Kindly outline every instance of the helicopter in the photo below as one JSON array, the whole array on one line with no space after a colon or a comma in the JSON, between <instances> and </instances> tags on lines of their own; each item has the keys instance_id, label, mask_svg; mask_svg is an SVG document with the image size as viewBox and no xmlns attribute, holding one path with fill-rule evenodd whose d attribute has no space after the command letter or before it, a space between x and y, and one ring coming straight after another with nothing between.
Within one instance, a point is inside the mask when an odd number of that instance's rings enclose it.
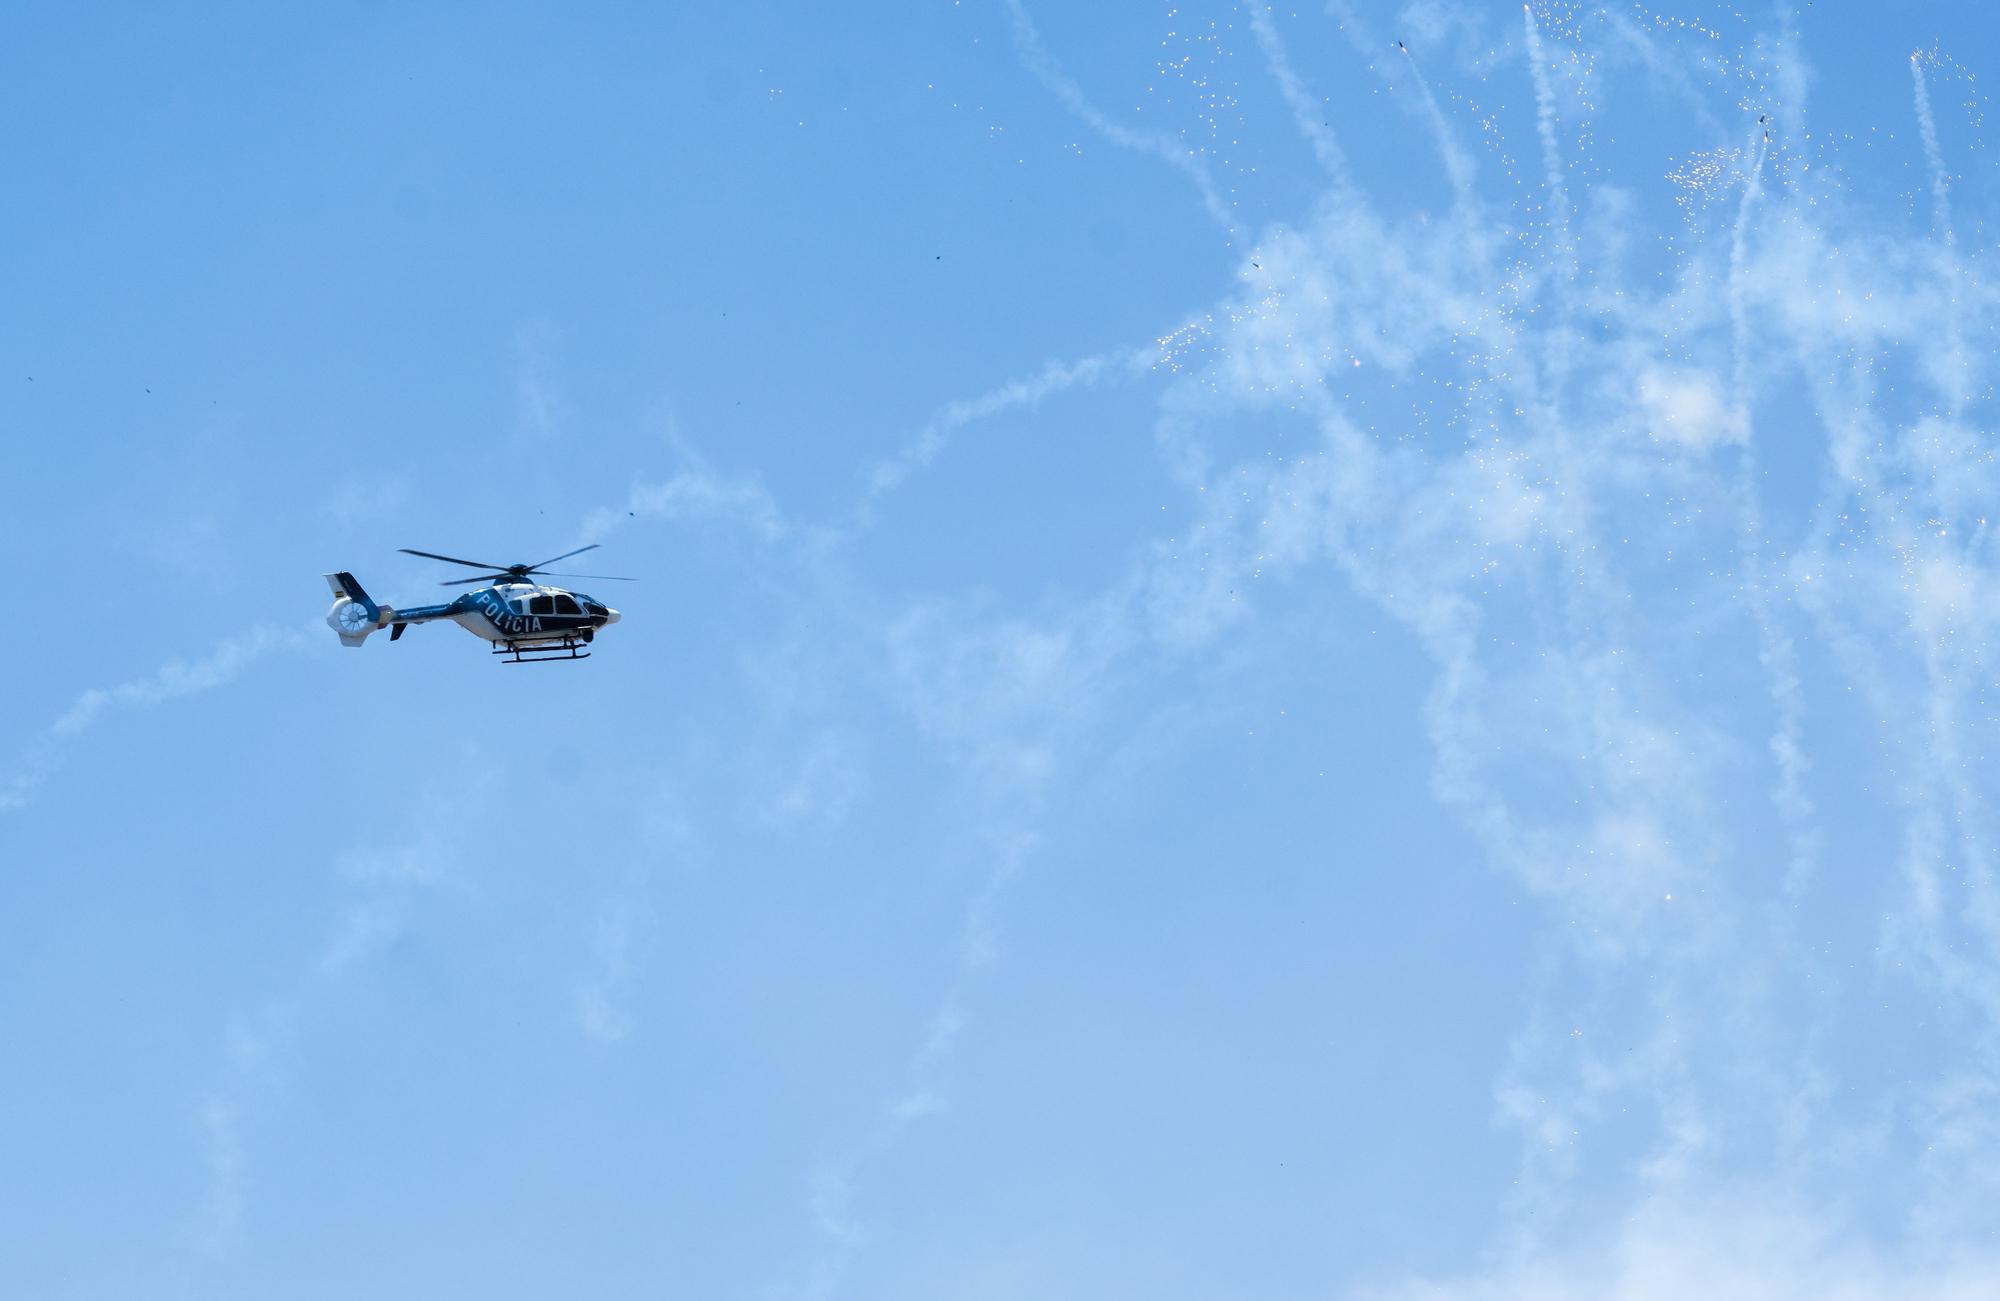
<instances>
[{"instance_id":1,"label":"helicopter","mask_svg":"<svg viewBox=\"0 0 2000 1301\"><path fill-rule=\"evenodd\" d=\"M336 599L326 618L344 646L358 647L377 629L391 627L391 642L398 640L409 625L448 619L493 644L492 652L506 664L588 658L590 646L598 630L620 621L620 613L588 595L538 583L535 575L614 581L638 581L616 576L548 573L544 567L597 547L591 544L535 564L494 565L405 548L402 553L487 571L476 577L444 581L443 586L486 584L445 603L398 610L375 603L350 572L340 571L324 575Z\"/></svg>"}]
</instances>

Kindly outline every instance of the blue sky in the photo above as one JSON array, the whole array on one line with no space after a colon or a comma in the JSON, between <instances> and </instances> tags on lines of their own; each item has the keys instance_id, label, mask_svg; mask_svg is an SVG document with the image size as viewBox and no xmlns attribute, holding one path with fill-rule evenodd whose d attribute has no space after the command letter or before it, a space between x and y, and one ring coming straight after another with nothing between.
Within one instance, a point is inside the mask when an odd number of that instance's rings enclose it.
<instances>
[{"instance_id":1,"label":"blue sky","mask_svg":"<svg viewBox=\"0 0 2000 1301\"><path fill-rule=\"evenodd\" d=\"M789 1298L1974 1298L2000 1289L2000 881L1995 880L1995 295L1983 56L1997 33L1979 6L1048 5L987 2L906 7L106 9L15 14L0 70L15 202L0 209L6 557L18 609L0 754L0 1294L57 1297L633 1296ZM450 625L346 650L322 623L332 568L407 606L451 575L396 548L529 560L585 544L624 618L586 664L503 669Z\"/></svg>"}]
</instances>

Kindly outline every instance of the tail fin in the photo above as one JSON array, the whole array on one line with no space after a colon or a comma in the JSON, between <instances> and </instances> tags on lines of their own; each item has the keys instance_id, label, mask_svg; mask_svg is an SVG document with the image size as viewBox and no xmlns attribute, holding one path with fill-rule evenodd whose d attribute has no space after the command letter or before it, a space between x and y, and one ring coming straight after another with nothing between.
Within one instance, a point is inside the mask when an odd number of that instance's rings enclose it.
<instances>
[{"instance_id":1,"label":"tail fin","mask_svg":"<svg viewBox=\"0 0 2000 1301\"><path fill-rule=\"evenodd\" d=\"M325 575L333 594L338 598L343 597L356 601L365 609L371 619L379 618L380 608L374 603L351 573L342 571Z\"/></svg>"}]
</instances>

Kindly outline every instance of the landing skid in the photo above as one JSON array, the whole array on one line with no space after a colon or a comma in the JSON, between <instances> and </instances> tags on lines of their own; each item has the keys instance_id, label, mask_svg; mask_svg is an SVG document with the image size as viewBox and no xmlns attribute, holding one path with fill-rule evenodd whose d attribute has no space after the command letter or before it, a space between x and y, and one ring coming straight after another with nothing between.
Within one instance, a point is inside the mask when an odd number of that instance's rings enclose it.
<instances>
[{"instance_id":1,"label":"landing skid","mask_svg":"<svg viewBox=\"0 0 2000 1301\"><path fill-rule=\"evenodd\" d=\"M502 663L525 663L551 661L578 660L590 657L590 652L584 648L586 643L572 637L566 637L558 641L532 642L528 643L506 642L495 647L491 654L504 657Z\"/></svg>"}]
</instances>

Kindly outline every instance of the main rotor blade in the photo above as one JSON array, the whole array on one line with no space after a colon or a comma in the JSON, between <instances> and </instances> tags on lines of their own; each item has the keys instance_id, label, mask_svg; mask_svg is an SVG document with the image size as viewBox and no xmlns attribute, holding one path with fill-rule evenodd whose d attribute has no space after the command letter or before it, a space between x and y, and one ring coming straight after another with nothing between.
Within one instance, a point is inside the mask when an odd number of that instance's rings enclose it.
<instances>
[{"instance_id":1,"label":"main rotor blade","mask_svg":"<svg viewBox=\"0 0 2000 1301\"><path fill-rule=\"evenodd\" d=\"M504 572L508 572L511 567L471 561L413 549L403 548L401 553L449 562L479 569Z\"/></svg>"},{"instance_id":2,"label":"main rotor blade","mask_svg":"<svg viewBox=\"0 0 2000 1301\"><path fill-rule=\"evenodd\" d=\"M538 570L546 565L592 549L596 549L601 544L589 544L585 546L527 567L531 571Z\"/></svg>"},{"instance_id":3,"label":"main rotor blade","mask_svg":"<svg viewBox=\"0 0 2000 1301\"><path fill-rule=\"evenodd\" d=\"M545 576L599 580L622 581L641 581L631 577L549 572Z\"/></svg>"},{"instance_id":4,"label":"main rotor blade","mask_svg":"<svg viewBox=\"0 0 2000 1301\"><path fill-rule=\"evenodd\" d=\"M439 584L445 586L468 585L478 583L493 583L513 579L513 575L509 573L498 573L457 580L444 580Z\"/></svg>"}]
</instances>

